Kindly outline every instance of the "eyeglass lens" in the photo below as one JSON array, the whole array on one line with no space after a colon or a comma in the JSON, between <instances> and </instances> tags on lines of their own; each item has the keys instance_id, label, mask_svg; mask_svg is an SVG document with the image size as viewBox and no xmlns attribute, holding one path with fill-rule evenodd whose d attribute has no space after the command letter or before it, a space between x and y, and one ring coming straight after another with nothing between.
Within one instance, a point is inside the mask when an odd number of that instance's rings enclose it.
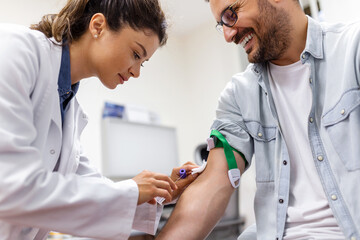
<instances>
[{"instance_id":1,"label":"eyeglass lens","mask_svg":"<svg viewBox=\"0 0 360 240\"><path fill-rule=\"evenodd\" d=\"M222 20L223 24L229 27L232 27L234 25L237 20L237 14L231 9L227 9L222 16Z\"/></svg>"}]
</instances>

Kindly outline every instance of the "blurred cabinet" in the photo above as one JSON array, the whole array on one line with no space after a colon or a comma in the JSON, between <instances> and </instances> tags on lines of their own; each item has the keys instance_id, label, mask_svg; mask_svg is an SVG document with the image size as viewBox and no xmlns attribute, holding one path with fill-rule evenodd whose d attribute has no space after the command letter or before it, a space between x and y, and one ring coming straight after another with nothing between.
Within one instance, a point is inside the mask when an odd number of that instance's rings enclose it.
<instances>
[{"instance_id":1,"label":"blurred cabinet","mask_svg":"<svg viewBox=\"0 0 360 240\"><path fill-rule=\"evenodd\" d=\"M143 170L147 170L170 175L173 168L179 165L176 129L172 127L168 127L157 125L130 122L117 118L111 118L110 117L102 119L102 140L103 174L108 177L114 179L126 179L131 178L138 174Z\"/></svg>"}]
</instances>

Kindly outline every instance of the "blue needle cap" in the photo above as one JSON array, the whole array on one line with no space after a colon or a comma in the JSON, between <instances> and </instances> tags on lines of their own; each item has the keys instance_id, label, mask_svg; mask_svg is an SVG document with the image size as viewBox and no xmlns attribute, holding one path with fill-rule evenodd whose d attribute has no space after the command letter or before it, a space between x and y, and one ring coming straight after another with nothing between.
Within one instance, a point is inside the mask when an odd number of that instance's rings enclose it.
<instances>
[{"instance_id":1,"label":"blue needle cap","mask_svg":"<svg viewBox=\"0 0 360 240\"><path fill-rule=\"evenodd\" d=\"M186 178L187 174L186 175L186 170L184 169L180 169L179 174L180 174L180 178L182 178L182 179Z\"/></svg>"}]
</instances>

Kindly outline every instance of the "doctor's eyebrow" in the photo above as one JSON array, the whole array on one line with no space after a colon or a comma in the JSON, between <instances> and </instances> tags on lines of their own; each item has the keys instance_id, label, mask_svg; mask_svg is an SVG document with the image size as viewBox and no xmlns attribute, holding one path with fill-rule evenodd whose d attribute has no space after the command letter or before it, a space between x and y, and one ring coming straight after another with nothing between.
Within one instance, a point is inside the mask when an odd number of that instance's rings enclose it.
<instances>
[{"instance_id":1,"label":"doctor's eyebrow","mask_svg":"<svg viewBox=\"0 0 360 240\"><path fill-rule=\"evenodd\" d=\"M144 46L141 44L137 42L135 42L136 44L142 48L143 52L143 56L146 57L147 56L147 52Z\"/></svg>"}]
</instances>

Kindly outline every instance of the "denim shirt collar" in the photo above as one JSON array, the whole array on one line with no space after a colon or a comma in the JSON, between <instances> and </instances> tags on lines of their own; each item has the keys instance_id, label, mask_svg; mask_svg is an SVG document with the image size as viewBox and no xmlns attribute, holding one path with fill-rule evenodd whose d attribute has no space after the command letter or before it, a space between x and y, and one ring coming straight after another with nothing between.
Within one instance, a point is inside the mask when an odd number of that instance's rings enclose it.
<instances>
[{"instance_id":1,"label":"denim shirt collar","mask_svg":"<svg viewBox=\"0 0 360 240\"><path fill-rule=\"evenodd\" d=\"M71 77L70 60L70 56L69 47L65 44L62 48L62 53L60 70L58 80L58 88L59 96L61 97L68 94L69 92L73 92L76 93L78 89L78 83L77 83L72 86L71 83Z\"/></svg>"},{"instance_id":2,"label":"denim shirt collar","mask_svg":"<svg viewBox=\"0 0 360 240\"><path fill-rule=\"evenodd\" d=\"M312 55L315 58L319 59L323 59L324 52L323 45L323 31L321 26L318 22L311 18L311 17L307 16L308 20L307 36L306 45L304 50L301 55L301 60L304 64L304 62L307 58L308 54Z\"/></svg>"},{"instance_id":3,"label":"denim shirt collar","mask_svg":"<svg viewBox=\"0 0 360 240\"><path fill-rule=\"evenodd\" d=\"M70 54L68 45L64 45L62 48L62 52L61 63L58 79L58 90L60 103L60 107L62 120L64 120L64 116L69 102L74 97L77 92L79 87L79 83L78 83L71 85L71 77L70 58Z\"/></svg>"}]
</instances>

